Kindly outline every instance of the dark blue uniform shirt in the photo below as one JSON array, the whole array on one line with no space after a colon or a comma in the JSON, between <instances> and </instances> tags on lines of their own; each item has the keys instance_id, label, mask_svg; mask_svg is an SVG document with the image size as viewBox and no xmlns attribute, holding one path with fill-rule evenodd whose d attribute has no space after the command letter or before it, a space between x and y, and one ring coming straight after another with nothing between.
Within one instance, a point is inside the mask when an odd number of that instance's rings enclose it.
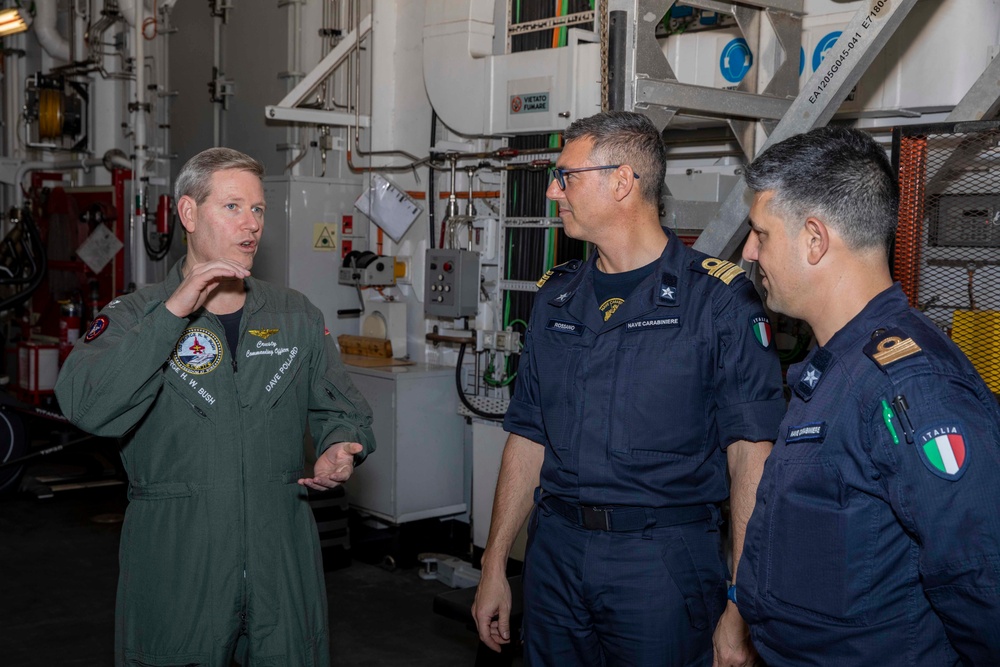
<instances>
[{"instance_id":1,"label":"dark blue uniform shirt","mask_svg":"<svg viewBox=\"0 0 1000 667\"><path fill-rule=\"evenodd\" d=\"M860 314L802 363L790 368L787 377L795 392L774 449L767 462L748 529L737 584L738 609L751 626L754 644L770 667L819 665L858 666L917 666L1000 665L1000 417L996 401L961 351L928 319L910 307L897 284L874 298Z\"/></svg>"},{"instance_id":2,"label":"dark blue uniform shirt","mask_svg":"<svg viewBox=\"0 0 1000 667\"><path fill-rule=\"evenodd\" d=\"M585 263L574 261L558 267L537 294L519 368L516 388L504 424L506 430L546 446L540 486L567 501L599 506L663 507L722 502L728 495L724 449L736 440L773 441L784 409L779 365L770 337L770 327L754 287L738 267L687 248L668 230L669 241L655 270L641 282L607 322L598 308L593 289L596 256Z\"/></svg>"}]
</instances>

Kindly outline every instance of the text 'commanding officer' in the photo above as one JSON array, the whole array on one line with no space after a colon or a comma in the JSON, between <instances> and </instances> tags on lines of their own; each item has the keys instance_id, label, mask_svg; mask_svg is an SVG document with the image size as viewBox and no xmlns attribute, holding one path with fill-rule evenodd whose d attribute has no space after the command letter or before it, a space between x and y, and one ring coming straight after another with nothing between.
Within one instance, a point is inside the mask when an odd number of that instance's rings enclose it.
<instances>
[{"instance_id":1,"label":"text 'commanding officer'","mask_svg":"<svg viewBox=\"0 0 1000 667\"><path fill-rule=\"evenodd\" d=\"M300 293L251 278L250 273L264 225L263 167L257 160L231 149L213 148L196 155L181 169L176 185L178 214L187 234L188 251L163 282L109 302L69 357L55 387L62 411L82 429L101 436L121 438L121 457L129 479L129 504L123 526L116 614L116 665L196 665L229 667L234 654L241 665L330 665L327 602L316 526L306 498L307 488L326 489L348 480L355 464L374 449L370 409L345 373L320 311ZM303 439L307 424L319 457L312 477L303 477Z\"/></svg>"},{"instance_id":2,"label":"text 'commanding officer'","mask_svg":"<svg viewBox=\"0 0 1000 667\"><path fill-rule=\"evenodd\" d=\"M726 476L730 471L735 559L737 563L759 476L785 407L768 321L754 287L736 265L692 251L659 224L658 207L665 174L665 151L659 130L641 113L611 112L576 121L569 127L547 196L558 203L566 235L593 243L597 250L587 262L572 261L555 268L536 294L515 390L503 427L510 433L503 456L480 583L473 611L482 640L496 650L509 641L510 594L504 568L516 534L532 509L524 574L524 649L528 665L612 665L705 666L713 664L713 632L718 665L741 665L752 658L747 631L734 605L726 603L728 572L723 556L718 505L731 495Z\"/></svg>"},{"instance_id":3,"label":"text 'commanding officer'","mask_svg":"<svg viewBox=\"0 0 1000 667\"><path fill-rule=\"evenodd\" d=\"M749 166L744 177L755 194L744 258L758 263L770 308L808 322L819 346L802 362L787 369L793 396L759 486L757 504L749 523L736 592L739 610L752 627L753 642L770 667L946 667L958 665L1000 666L1000 413L995 399L963 353L927 317L913 308L889 272L888 251L897 223L898 188L884 149L863 131L823 128L774 144Z\"/></svg>"}]
</instances>

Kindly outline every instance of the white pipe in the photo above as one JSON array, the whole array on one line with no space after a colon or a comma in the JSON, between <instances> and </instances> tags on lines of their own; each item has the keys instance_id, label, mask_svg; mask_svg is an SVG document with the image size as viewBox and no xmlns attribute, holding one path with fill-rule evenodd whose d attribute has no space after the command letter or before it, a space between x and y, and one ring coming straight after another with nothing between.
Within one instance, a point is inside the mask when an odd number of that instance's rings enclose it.
<instances>
[{"instance_id":1,"label":"white pipe","mask_svg":"<svg viewBox=\"0 0 1000 667\"><path fill-rule=\"evenodd\" d=\"M132 281L139 287L145 286L147 279L147 256L144 243L146 204L144 187L145 167L147 146L146 129L148 114L146 100L146 83L143 27L141 21L136 21L133 26L133 57L136 64L134 85L135 89L135 110L132 116L133 136L135 141L132 182L134 191L130 204L134 201L134 207L131 207ZM133 7L135 17L142 14L143 0L134 0ZM127 0L120 5L124 7L129 4Z\"/></svg>"},{"instance_id":2,"label":"white pipe","mask_svg":"<svg viewBox=\"0 0 1000 667\"><path fill-rule=\"evenodd\" d=\"M24 162L17 169L14 176L15 206L20 208L24 200L21 184L25 176L30 172L39 170L54 171L68 171L80 169L86 172L92 167L103 166L104 162L103 158L86 158L79 160L56 162L46 162L42 161Z\"/></svg>"},{"instance_id":3,"label":"white pipe","mask_svg":"<svg viewBox=\"0 0 1000 667\"><path fill-rule=\"evenodd\" d=\"M137 24L141 27L146 18L148 18L152 10L152 6L148 1L144 4L141 2L132 3L131 0L123 0L119 5L119 10L126 23L131 27L135 27ZM141 17L137 23L137 16Z\"/></svg>"},{"instance_id":4,"label":"white pipe","mask_svg":"<svg viewBox=\"0 0 1000 667\"><path fill-rule=\"evenodd\" d=\"M57 13L56 0L36 0L35 4L36 14L33 24L37 39L44 50L54 59L68 62L70 58L70 42L57 32L56 25Z\"/></svg>"}]
</instances>

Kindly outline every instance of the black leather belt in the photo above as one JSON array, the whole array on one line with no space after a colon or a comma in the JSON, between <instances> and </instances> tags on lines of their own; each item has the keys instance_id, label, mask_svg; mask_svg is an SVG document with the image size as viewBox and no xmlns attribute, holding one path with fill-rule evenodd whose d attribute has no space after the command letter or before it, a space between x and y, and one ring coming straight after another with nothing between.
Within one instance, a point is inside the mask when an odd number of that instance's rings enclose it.
<instances>
[{"instance_id":1,"label":"black leather belt","mask_svg":"<svg viewBox=\"0 0 1000 667\"><path fill-rule=\"evenodd\" d=\"M574 524L589 530L599 530L617 532L643 530L649 527L659 527L672 526L708 520L713 516L709 505L684 506L660 508L624 507L592 507L573 504L551 495L543 495L540 503Z\"/></svg>"}]
</instances>

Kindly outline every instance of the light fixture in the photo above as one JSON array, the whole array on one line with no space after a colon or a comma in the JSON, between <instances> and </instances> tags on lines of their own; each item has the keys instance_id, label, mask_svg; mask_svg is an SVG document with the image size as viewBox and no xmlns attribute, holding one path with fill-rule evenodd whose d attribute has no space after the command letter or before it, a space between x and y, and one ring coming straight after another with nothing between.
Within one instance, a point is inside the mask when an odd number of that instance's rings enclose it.
<instances>
[{"instance_id":1,"label":"light fixture","mask_svg":"<svg viewBox=\"0 0 1000 667\"><path fill-rule=\"evenodd\" d=\"M22 32L27 30L31 22L30 14L26 10L14 8L0 10L0 37Z\"/></svg>"}]
</instances>

